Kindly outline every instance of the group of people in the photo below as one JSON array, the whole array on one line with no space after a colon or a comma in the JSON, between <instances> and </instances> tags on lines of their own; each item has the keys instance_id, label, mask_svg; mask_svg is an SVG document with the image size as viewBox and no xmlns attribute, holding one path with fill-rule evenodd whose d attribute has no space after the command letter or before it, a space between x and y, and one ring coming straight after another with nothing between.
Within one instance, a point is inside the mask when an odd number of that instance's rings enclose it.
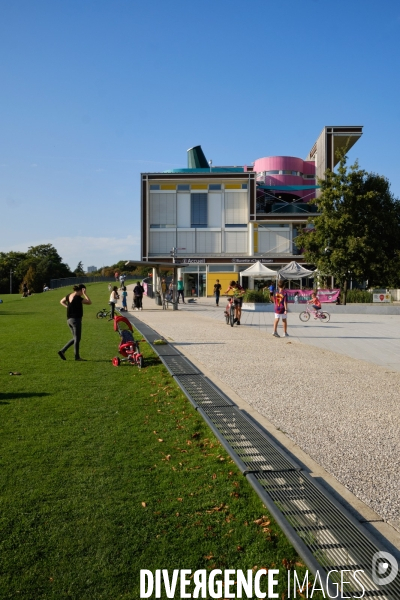
<instances>
[{"instance_id":1,"label":"group of people","mask_svg":"<svg viewBox=\"0 0 400 600\"><path fill-rule=\"evenodd\" d=\"M60 304L67 308L67 323L72 333L72 339L57 353L62 360L66 360L65 352L74 344L75 361L82 361L79 350L82 328L83 305L92 303L86 292L85 284L73 285L73 292L61 299ZM274 304L274 316L273 337L280 337L277 331L280 319L282 319L284 337L289 337L287 330L288 297L284 281L278 281L278 290L269 290ZM236 281L232 280L224 294L232 292L235 311L234 322L240 326L243 298L246 290ZM144 289L138 280L133 290L134 302L134 310L143 310L142 304ZM114 319L116 303L120 298L118 292L118 287L109 285L110 297L109 303L111 308L110 320ZM318 312L321 308L321 303L316 293L312 291L312 297L308 302ZM121 285L122 310L127 311L127 294L126 285ZM218 307L222 287L218 279L214 285L214 293L217 307ZM178 301L180 297L184 303L183 280L181 276L177 283ZM168 289L165 277L161 281L161 293L164 300ZM28 290L25 281L23 287L24 297ZM173 280L169 287L169 291L173 290Z\"/></svg>"},{"instance_id":2,"label":"group of people","mask_svg":"<svg viewBox=\"0 0 400 600\"><path fill-rule=\"evenodd\" d=\"M91 305L92 303L86 292L86 288L84 284L74 285L72 294L68 294L60 300L60 304L67 309L67 323L72 333L72 337L58 353L59 357L63 360L66 360L65 352L72 346L74 346L74 355L76 361L85 361L80 356L80 344L82 332L83 304ZM110 320L114 319L116 305L121 296L122 304L122 310L127 311L127 293L126 286L122 285L120 289L121 295L120 297L118 287L109 284L108 288L110 293L109 303L111 311ZM135 310L143 310L142 303L144 288L138 280L133 290Z\"/></svg>"},{"instance_id":3,"label":"group of people","mask_svg":"<svg viewBox=\"0 0 400 600\"><path fill-rule=\"evenodd\" d=\"M163 304L168 297L172 299L174 283L173 279L168 286L165 276L161 279L160 290L161 295ZM185 304L184 290L184 286L183 277L179 277L176 288L177 290L177 302L180 303L180 297Z\"/></svg>"},{"instance_id":4,"label":"group of people","mask_svg":"<svg viewBox=\"0 0 400 600\"><path fill-rule=\"evenodd\" d=\"M274 316L273 337L280 337L277 330L280 319L282 319L284 337L289 337L287 330L288 297L284 281L279 281L277 291L272 283L268 289L270 293L271 300L274 304ZM233 299L235 310L234 324L240 325L243 297L245 293L245 289L236 281L231 281L225 293L233 292ZM308 303L317 311L321 310L321 303L316 292L312 292L312 296ZM214 286L214 293L216 300L216 306L219 306L219 301L221 290L221 286L218 279ZM295 303L298 303L298 292L295 296Z\"/></svg>"},{"instance_id":5,"label":"group of people","mask_svg":"<svg viewBox=\"0 0 400 600\"><path fill-rule=\"evenodd\" d=\"M109 303L111 307L111 311L110 320L114 318L116 302L121 298L121 305L122 303L121 311L127 311L127 295L128 295L126 287L123 282L119 288L121 293L119 295L117 286L112 286L109 284L108 288L110 292L110 296ZM134 310L143 310L142 302L144 293L145 292L144 288L138 280L133 290L133 306Z\"/></svg>"}]
</instances>

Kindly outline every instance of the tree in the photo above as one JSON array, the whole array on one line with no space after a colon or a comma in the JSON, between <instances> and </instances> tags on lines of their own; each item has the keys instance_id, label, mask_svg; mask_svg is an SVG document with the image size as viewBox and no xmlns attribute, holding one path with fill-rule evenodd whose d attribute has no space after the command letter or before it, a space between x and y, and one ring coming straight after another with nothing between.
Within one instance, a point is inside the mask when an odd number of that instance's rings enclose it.
<instances>
[{"instance_id":1,"label":"tree","mask_svg":"<svg viewBox=\"0 0 400 600\"><path fill-rule=\"evenodd\" d=\"M82 275L86 274L85 273L84 268L83 270L83 265L82 261L79 261L77 266L74 271L74 272L77 276Z\"/></svg>"},{"instance_id":2,"label":"tree","mask_svg":"<svg viewBox=\"0 0 400 600\"><path fill-rule=\"evenodd\" d=\"M310 218L308 228L304 229L296 240L296 246L303 248L306 261L315 264L318 270L323 273L332 275L340 282L345 298L350 277L359 281L368 281L369 288L376 285L400 285L400 201L391 194L389 181L385 177L361 170L357 162L348 169L347 164L347 156L343 153L340 157L337 173L327 170L325 180L320 180L321 196L313 201L321 214Z\"/></svg>"},{"instance_id":3,"label":"tree","mask_svg":"<svg viewBox=\"0 0 400 600\"><path fill-rule=\"evenodd\" d=\"M0 293L9 293L10 289L10 271L12 271L12 289L13 293L17 292L26 271L22 265L24 260L26 259L27 253L21 252L10 252L8 253L0 252Z\"/></svg>"}]
</instances>

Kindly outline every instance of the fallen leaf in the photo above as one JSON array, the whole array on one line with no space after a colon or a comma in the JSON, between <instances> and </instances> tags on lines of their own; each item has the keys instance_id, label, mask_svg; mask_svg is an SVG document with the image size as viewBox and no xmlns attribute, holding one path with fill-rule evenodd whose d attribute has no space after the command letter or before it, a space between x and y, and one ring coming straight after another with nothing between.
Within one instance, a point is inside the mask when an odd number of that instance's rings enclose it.
<instances>
[{"instance_id":1,"label":"fallen leaf","mask_svg":"<svg viewBox=\"0 0 400 600\"><path fill-rule=\"evenodd\" d=\"M171 459L171 455L168 455L164 458L168 461Z\"/></svg>"},{"instance_id":2,"label":"fallen leaf","mask_svg":"<svg viewBox=\"0 0 400 600\"><path fill-rule=\"evenodd\" d=\"M212 478L214 481L217 477L218 476L214 473L212 476Z\"/></svg>"},{"instance_id":3,"label":"fallen leaf","mask_svg":"<svg viewBox=\"0 0 400 600\"><path fill-rule=\"evenodd\" d=\"M177 498L178 501L182 502L183 500L183 498Z\"/></svg>"},{"instance_id":4,"label":"fallen leaf","mask_svg":"<svg viewBox=\"0 0 400 600\"><path fill-rule=\"evenodd\" d=\"M142 507L146 507L147 506L146 502L143 502L141 503Z\"/></svg>"},{"instance_id":5,"label":"fallen leaf","mask_svg":"<svg viewBox=\"0 0 400 600\"><path fill-rule=\"evenodd\" d=\"M160 438L158 440L159 442L163 442L164 440Z\"/></svg>"}]
</instances>

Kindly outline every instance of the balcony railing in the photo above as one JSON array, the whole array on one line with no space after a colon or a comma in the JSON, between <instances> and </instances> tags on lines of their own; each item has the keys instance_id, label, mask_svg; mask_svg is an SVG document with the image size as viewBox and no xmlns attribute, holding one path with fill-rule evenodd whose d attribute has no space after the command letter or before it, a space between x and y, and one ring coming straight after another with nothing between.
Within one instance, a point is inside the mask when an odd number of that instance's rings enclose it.
<instances>
[{"instance_id":1,"label":"balcony railing","mask_svg":"<svg viewBox=\"0 0 400 600\"><path fill-rule=\"evenodd\" d=\"M280 203L266 203L257 206L257 214L287 214L306 215L318 213L318 209L315 204L303 203L286 203L282 202Z\"/></svg>"}]
</instances>

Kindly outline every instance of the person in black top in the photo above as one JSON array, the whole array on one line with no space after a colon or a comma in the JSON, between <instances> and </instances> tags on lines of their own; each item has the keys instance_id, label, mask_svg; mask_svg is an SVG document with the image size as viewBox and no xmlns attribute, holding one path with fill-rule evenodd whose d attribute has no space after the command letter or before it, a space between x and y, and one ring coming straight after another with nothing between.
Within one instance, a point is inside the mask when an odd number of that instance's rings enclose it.
<instances>
[{"instance_id":1,"label":"person in black top","mask_svg":"<svg viewBox=\"0 0 400 600\"><path fill-rule=\"evenodd\" d=\"M60 301L61 305L67 308L67 323L71 330L73 337L58 353L58 354L62 360L66 360L65 353L70 346L74 345L75 357L75 361L80 361L85 360L80 357L79 350L79 346L81 338L83 310L83 304L93 304L86 293L86 287L82 284L73 286L73 293L66 296Z\"/></svg>"},{"instance_id":2,"label":"person in black top","mask_svg":"<svg viewBox=\"0 0 400 600\"><path fill-rule=\"evenodd\" d=\"M143 296L144 292L144 289L139 280L133 290L134 297L134 301L135 309L133 310L143 310L142 303Z\"/></svg>"},{"instance_id":3,"label":"person in black top","mask_svg":"<svg viewBox=\"0 0 400 600\"><path fill-rule=\"evenodd\" d=\"M217 279L215 284L214 285L214 294L216 298L216 305L218 308L219 304L219 300L221 291L221 284L220 284L218 279Z\"/></svg>"}]
</instances>

